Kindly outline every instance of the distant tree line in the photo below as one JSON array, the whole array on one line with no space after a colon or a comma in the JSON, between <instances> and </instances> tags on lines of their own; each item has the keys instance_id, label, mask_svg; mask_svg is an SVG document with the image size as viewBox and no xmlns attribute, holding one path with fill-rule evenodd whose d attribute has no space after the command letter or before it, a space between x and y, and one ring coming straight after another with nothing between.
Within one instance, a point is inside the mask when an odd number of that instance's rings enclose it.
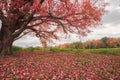
<instances>
[{"instance_id":1,"label":"distant tree line","mask_svg":"<svg viewBox=\"0 0 120 80\"><path fill-rule=\"evenodd\" d=\"M70 43L66 43L55 47L64 48L71 48L80 49L78 48L84 49L88 49L101 48L115 48L120 47L120 38L115 38L103 37L102 39L96 40L92 40L84 42L78 42Z\"/></svg>"}]
</instances>

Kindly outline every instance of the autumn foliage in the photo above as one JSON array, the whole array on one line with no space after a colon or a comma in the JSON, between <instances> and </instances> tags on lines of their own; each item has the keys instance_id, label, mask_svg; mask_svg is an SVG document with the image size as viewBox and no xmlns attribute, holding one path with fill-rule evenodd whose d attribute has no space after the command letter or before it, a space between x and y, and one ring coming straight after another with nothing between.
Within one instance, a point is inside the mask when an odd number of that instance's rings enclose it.
<instances>
[{"instance_id":1,"label":"autumn foliage","mask_svg":"<svg viewBox=\"0 0 120 80\"><path fill-rule=\"evenodd\" d=\"M105 12L105 8L106 4L104 1L105 0L0 0L0 19L2 23L2 25L0 31L0 53L3 55L12 53L11 48L12 45L14 41L29 33L31 33L31 35L35 35L36 37L40 38L40 41L44 44L46 44L47 41L51 41L53 39L58 39L62 36L66 34L73 33L75 33L79 35L83 35L83 36L90 32L89 27L94 27L100 23L101 19Z\"/></svg>"},{"instance_id":2,"label":"autumn foliage","mask_svg":"<svg viewBox=\"0 0 120 80\"><path fill-rule=\"evenodd\" d=\"M120 38L113 38L103 37L102 39L96 40L91 40L84 42L80 42L68 43L62 44L58 46L55 47L64 48L72 48L81 49L79 48L87 49L100 48L115 48L120 47Z\"/></svg>"}]
</instances>

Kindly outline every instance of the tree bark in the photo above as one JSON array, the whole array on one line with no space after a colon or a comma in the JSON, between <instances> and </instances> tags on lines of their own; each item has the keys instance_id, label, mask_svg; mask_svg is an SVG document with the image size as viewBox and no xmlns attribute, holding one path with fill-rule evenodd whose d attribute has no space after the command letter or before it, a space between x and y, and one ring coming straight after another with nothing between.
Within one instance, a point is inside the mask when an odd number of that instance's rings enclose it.
<instances>
[{"instance_id":1,"label":"tree bark","mask_svg":"<svg viewBox=\"0 0 120 80\"><path fill-rule=\"evenodd\" d=\"M13 54L12 49L13 40L11 39L6 38L6 40L2 40L0 43L0 52L1 56L5 57L3 56L7 55L12 55Z\"/></svg>"},{"instance_id":2,"label":"tree bark","mask_svg":"<svg viewBox=\"0 0 120 80\"><path fill-rule=\"evenodd\" d=\"M12 31L10 31L10 29L3 25L3 26L0 31L0 55L2 56L9 55L13 54L12 50L12 46L14 39L11 35L12 35Z\"/></svg>"}]
</instances>

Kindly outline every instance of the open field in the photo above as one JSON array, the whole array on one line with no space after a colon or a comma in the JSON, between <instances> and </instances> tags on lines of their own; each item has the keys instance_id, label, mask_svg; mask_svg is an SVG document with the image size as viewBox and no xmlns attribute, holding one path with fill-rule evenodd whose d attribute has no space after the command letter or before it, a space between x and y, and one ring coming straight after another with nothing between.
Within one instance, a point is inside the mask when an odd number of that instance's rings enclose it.
<instances>
[{"instance_id":1,"label":"open field","mask_svg":"<svg viewBox=\"0 0 120 80\"><path fill-rule=\"evenodd\" d=\"M29 51L48 51L59 52L63 51L61 52L72 52L81 53L79 52L88 53L94 53L97 54L95 53L100 54L106 54L111 55L109 54L116 55L120 55L120 48L105 48L91 49L81 49L67 48L35 48L33 47L23 48L15 46L13 48L14 51L22 50Z\"/></svg>"},{"instance_id":2,"label":"open field","mask_svg":"<svg viewBox=\"0 0 120 80\"><path fill-rule=\"evenodd\" d=\"M109 54L114 55L120 55L120 48L105 48L91 49L79 49L65 48L52 48L47 50L54 51L59 51L72 52L70 51L78 53L82 52L85 53L89 53L102 54L106 54L111 55Z\"/></svg>"},{"instance_id":3,"label":"open field","mask_svg":"<svg viewBox=\"0 0 120 80\"><path fill-rule=\"evenodd\" d=\"M17 51L17 55L15 56L11 56L3 58L0 58L0 80L120 80L120 55L110 55L98 54L94 54L82 52L81 53L77 52L72 52L66 51L68 52L62 51L58 52L49 50L47 51ZM77 53L79 54L76 54Z\"/></svg>"}]
</instances>

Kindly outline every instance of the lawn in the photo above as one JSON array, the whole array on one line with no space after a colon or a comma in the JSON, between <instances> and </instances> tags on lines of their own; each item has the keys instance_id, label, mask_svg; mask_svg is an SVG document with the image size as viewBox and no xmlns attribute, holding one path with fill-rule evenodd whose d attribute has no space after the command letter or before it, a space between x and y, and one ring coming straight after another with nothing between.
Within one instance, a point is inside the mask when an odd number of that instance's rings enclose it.
<instances>
[{"instance_id":1,"label":"lawn","mask_svg":"<svg viewBox=\"0 0 120 80\"><path fill-rule=\"evenodd\" d=\"M58 51L53 51L47 50L49 51L44 51L40 50L42 51L17 51L17 55L15 56L9 56L4 58L0 58L0 80L120 80L120 55L112 55L96 54L81 52L74 52L66 51L68 52L63 51L57 52ZM79 54L76 54L77 53Z\"/></svg>"}]
</instances>

